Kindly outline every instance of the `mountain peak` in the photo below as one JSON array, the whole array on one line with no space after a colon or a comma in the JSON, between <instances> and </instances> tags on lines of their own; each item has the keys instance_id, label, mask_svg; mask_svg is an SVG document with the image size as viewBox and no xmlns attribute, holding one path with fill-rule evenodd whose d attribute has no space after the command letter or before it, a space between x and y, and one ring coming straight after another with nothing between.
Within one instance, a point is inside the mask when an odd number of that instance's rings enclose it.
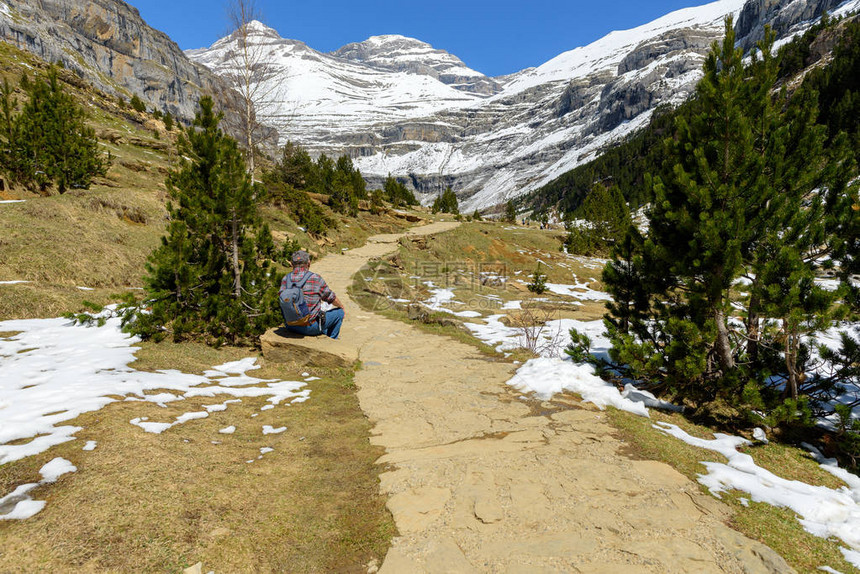
<instances>
[{"instance_id":1,"label":"mountain peak","mask_svg":"<svg viewBox=\"0 0 860 574\"><path fill-rule=\"evenodd\" d=\"M280 34L275 29L268 26L260 21L255 19L248 22L243 26L248 34L267 36L281 38Z\"/></svg>"},{"instance_id":2,"label":"mountain peak","mask_svg":"<svg viewBox=\"0 0 860 574\"><path fill-rule=\"evenodd\" d=\"M418 39L397 34L389 34L385 35L378 35L372 36L360 44L384 45L397 44L408 44L424 46L432 48L429 44Z\"/></svg>"},{"instance_id":3,"label":"mountain peak","mask_svg":"<svg viewBox=\"0 0 860 574\"><path fill-rule=\"evenodd\" d=\"M362 42L348 44L331 54L336 57L369 65L375 68L390 71L426 75L430 76L459 89L485 95L491 95L499 91L499 86L492 80L465 65L462 60L444 50L436 49L430 44L414 38L394 34L373 36Z\"/></svg>"}]
</instances>

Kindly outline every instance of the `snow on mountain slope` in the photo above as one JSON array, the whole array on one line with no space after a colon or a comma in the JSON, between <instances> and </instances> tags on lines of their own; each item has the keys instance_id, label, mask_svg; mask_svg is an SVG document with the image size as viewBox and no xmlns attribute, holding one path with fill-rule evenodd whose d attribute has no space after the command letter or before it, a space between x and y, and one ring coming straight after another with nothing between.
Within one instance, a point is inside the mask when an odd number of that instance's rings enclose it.
<instances>
[{"instance_id":1,"label":"snow on mountain slope","mask_svg":"<svg viewBox=\"0 0 860 574\"><path fill-rule=\"evenodd\" d=\"M461 91L473 92L483 95L492 95L500 90L499 84L481 73L469 68L457 57L443 50L434 49L431 45L421 41L399 35L373 36L363 42L349 44L332 53L333 56L366 64L381 69L421 74L430 76Z\"/></svg>"},{"instance_id":2,"label":"snow on mountain slope","mask_svg":"<svg viewBox=\"0 0 860 574\"><path fill-rule=\"evenodd\" d=\"M737 15L743 7L746 0L721 0L702 6L678 10L642 26L622 31L615 31L588 45L564 53L537 68L523 74L506 86L501 98L543 84L580 78L603 71L614 71L626 56L643 43L671 32L687 28L723 29L723 20L728 14Z\"/></svg>"},{"instance_id":3,"label":"snow on mountain slope","mask_svg":"<svg viewBox=\"0 0 860 574\"><path fill-rule=\"evenodd\" d=\"M276 99L274 109L262 110L263 118L276 126L288 126L282 132L283 140L292 139L318 151L341 147L343 141L350 141L385 124L433 114L444 109L469 105L480 99L475 95L459 91L430 76L385 70L319 52L298 41L281 38L276 31L258 22L252 22L249 26L249 42L265 51L264 61L276 73L259 92L270 94ZM224 76L234 64L233 54L237 45L237 37L229 36L218 41L209 48L185 52L191 59Z\"/></svg>"},{"instance_id":4,"label":"snow on mountain slope","mask_svg":"<svg viewBox=\"0 0 860 574\"><path fill-rule=\"evenodd\" d=\"M725 16L750 12L749 42L760 25L754 14L773 20L788 9L791 34L801 31L814 21L814 15L840 4L837 0L720 0L705 5L680 10L631 30L613 32L591 44L564 53L541 66L500 78L488 78L469 68L456 57L420 41L402 36L377 36L324 55L298 41L281 39L275 31L255 23L254 34L278 72L276 110L261 113L279 127L283 144L289 138L306 146L313 153L350 154L371 185L379 185L390 172L414 187L426 203L449 185L459 194L462 211L488 207L538 188L647 124L655 108L662 104L678 105L689 97L702 74L701 67L711 43L723 37ZM227 37L208 49L189 52L191 58L223 74L236 40ZM839 5L840 11L860 4L860 0L850 0Z\"/></svg>"},{"instance_id":5,"label":"snow on mountain slope","mask_svg":"<svg viewBox=\"0 0 860 574\"><path fill-rule=\"evenodd\" d=\"M725 15L738 13L744 4L744 0L722 0L700 7L681 10L634 29L612 33L590 45L567 52L541 66L511 76L501 92L475 107L436 115L434 121L456 125L470 136L425 145L413 150L389 144L384 152L360 158L357 163L364 173L422 174L430 184L419 190L431 194L449 184L459 191L465 210L490 206L538 187L593 156L599 150L647 124L655 107L662 103L678 104L687 98L701 75L701 65L710 44L722 35Z\"/></svg>"}]
</instances>

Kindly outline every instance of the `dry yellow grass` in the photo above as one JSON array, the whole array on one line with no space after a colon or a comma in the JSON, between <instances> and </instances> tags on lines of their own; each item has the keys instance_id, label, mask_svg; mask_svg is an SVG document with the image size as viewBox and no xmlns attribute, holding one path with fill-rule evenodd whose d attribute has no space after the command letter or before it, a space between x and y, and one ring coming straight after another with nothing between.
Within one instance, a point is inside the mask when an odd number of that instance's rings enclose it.
<instances>
[{"instance_id":1,"label":"dry yellow grass","mask_svg":"<svg viewBox=\"0 0 860 574\"><path fill-rule=\"evenodd\" d=\"M382 452L368 443L369 424L359 409L351 384L350 372L315 372L322 380L310 383L312 397L306 403L261 411L265 399L246 399L206 418L175 427L159 435L145 433L127 421L144 415L161 422L224 399L192 399L169 404L168 408L137 402L119 402L73 421L84 428L75 439L44 454L0 467L0 491L38 479L39 466L59 455L77 465L78 471L34 492L35 498L48 501L45 509L31 520L0 523L0 571L174 572L202 560L206 572L363 572L368 561L383 557L395 528L378 493L378 469L373 462ZM247 352L235 349L214 350L200 345L145 345L135 368L178 368L197 372L216 364L245 356ZM268 364L254 376L300 380L299 374ZM285 433L263 436L263 424L288 427ZM80 451L87 439L99 442L93 452ZM218 434L218 429L235 425L235 434ZM261 446L276 449L259 459Z\"/></svg>"}]
</instances>

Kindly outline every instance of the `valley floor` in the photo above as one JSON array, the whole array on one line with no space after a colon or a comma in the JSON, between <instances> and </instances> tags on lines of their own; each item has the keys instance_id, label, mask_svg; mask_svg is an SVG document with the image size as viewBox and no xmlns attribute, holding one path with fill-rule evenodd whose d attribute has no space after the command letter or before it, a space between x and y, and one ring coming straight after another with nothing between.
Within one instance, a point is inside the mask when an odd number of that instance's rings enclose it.
<instances>
[{"instance_id":1,"label":"valley floor","mask_svg":"<svg viewBox=\"0 0 860 574\"><path fill-rule=\"evenodd\" d=\"M541 358L524 365L460 337L361 306L347 294L349 286L375 263L392 261L410 274L408 244L457 253L456 242L465 240L471 249L494 249L499 257L543 258L555 282L576 268L575 285L549 283L549 291L570 298L556 327L586 326L599 315L600 293L584 275L589 262L548 252L554 240L544 234L528 236L531 246L504 252L500 235L523 233L494 224L459 224L440 221L402 234L373 236L364 247L325 257L314 265L346 304L346 322L337 346L354 350L362 362L359 370L309 369L309 373L263 359L261 370L239 350L214 350L200 346L143 345L139 352L114 328L94 329L72 341L50 320L0 322L0 362L16 388L15 403L1 406L43 426L10 441L17 423L0 431L0 513L31 514L31 519L0 521L0 572L40 569L93 571L177 571L200 560L204 571L535 572L791 572L791 567L773 549L726 526L738 523L737 508L716 500L690 478L701 472L702 452L651 428L651 423L675 423L702 434L675 415L652 414L588 372L572 372L570 361ZM469 319L473 333L488 343L517 352L504 316L485 314L502 308L512 315L527 303L476 290L475 298L495 300L490 311L450 311L462 290L414 276L413 302L422 291L433 295L422 305L443 316ZM807 562L790 561L802 570L831 564L849 572L834 543L811 537L830 548L809 550L794 514L782 510L766 520L788 525L781 535L811 557ZM544 378L558 367L577 395L528 385L530 364ZM809 480L842 492L845 485L810 462ZM754 524L743 530L771 544L770 524ZM380 292L381 273L361 280ZM676 469L658 460L677 460L681 452L689 459ZM518 287L511 294L526 299L527 289ZM550 334L548 342L561 347L565 342ZM638 413L629 416L606 405ZM57 441L50 449L39 441Z\"/></svg>"}]
</instances>

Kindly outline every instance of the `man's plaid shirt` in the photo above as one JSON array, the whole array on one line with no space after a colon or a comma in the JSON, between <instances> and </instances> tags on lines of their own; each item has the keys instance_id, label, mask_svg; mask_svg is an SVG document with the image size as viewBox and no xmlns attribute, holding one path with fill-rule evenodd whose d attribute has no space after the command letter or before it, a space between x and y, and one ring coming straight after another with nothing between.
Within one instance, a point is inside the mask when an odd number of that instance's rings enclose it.
<instances>
[{"instance_id":1,"label":"man's plaid shirt","mask_svg":"<svg viewBox=\"0 0 860 574\"><path fill-rule=\"evenodd\" d=\"M333 303L336 297L335 293L331 291L322 277L315 273L310 272L307 267L297 267L289 274L282 279L281 286L281 291L288 287L288 281L300 282L306 273L310 274L309 278L302 289L303 294L309 310L312 321L316 321L319 315L322 300L328 303Z\"/></svg>"}]
</instances>

